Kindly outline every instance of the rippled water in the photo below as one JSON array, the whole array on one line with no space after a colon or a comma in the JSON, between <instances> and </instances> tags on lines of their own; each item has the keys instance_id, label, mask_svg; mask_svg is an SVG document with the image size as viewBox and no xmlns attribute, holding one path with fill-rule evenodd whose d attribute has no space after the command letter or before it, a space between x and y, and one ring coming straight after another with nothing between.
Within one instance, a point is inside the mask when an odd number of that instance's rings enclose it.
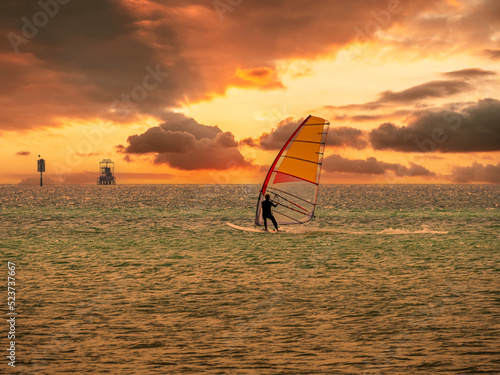
<instances>
[{"instance_id":1,"label":"rippled water","mask_svg":"<svg viewBox=\"0 0 500 375\"><path fill-rule=\"evenodd\" d=\"M484 185L329 185L321 187L315 220L279 235L239 232L225 225L225 221L252 226L258 185L196 185L23 187L0 185L0 246L4 281L7 275L6 261L16 262L17 281L16 369L9 369L5 356L0 365L0 373L41 374L85 373L100 374L452 374L500 373L500 279L499 270L500 186ZM5 297L6 281L1 285Z\"/></svg>"}]
</instances>

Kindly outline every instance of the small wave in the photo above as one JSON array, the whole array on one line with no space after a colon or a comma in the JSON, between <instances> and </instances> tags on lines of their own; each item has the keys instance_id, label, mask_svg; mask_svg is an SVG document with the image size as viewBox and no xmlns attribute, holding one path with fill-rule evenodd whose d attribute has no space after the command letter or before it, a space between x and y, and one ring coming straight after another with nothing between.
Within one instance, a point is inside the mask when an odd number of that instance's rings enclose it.
<instances>
[{"instance_id":1,"label":"small wave","mask_svg":"<svg viewBox=\"0 0 500 375\"><path fill-rule=\"evenodd\" d=\"M283 234L292 234L310 236L335 235L372 235L376 234L387 235L397 235L420 234L447 234L449 231L440 231L431 229L424 227L423 229L417 230L387 228L378 232L368 231L363 231L351 230L347 228L340 228L336 229L332 228L317 228L309 226L302 227L298 226L293 227L289 226L282 226L281 229Z\"/></svg>"},{"instance_id":2,"label":"small wave","mask_svg":"<svg viewBox=\"0 0 500 375\"><path fill-rule=\"evenodd\" d=\"M288 227L283 231L286 233L300 234L307 235L321 235L344 234L370 234L365 232L349 230L345 229L344 230L340 229L318 228L310 227L298 227L288 228Z\"/></svg>"},{"instance_id":3,"label":"small wave","mask_svg":"<svg viewBox=\"0 0 500 375\"><path fill-rule=\"evenodd\" d=\"M438 231L426 228L419 230L413 231L405 229L398 229L388 228L376 233L377 234L393 235L408 234L446 234L449 232L447 231Z\"/></svg>"}]
</instances>

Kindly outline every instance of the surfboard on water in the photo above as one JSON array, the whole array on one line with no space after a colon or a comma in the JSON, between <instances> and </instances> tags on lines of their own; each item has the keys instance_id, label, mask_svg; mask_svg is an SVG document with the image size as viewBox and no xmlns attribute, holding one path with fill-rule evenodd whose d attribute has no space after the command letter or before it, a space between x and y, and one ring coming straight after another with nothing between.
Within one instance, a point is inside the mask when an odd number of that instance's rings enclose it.
<instances>
[{"instance_id":1,"label":"surfboard on water","mask_svg":"<svg viewBox=\"0 0 500 375\"><path fill-rule=\"evenodd\" d=\"M262 215L262 202L269 193L271 202L279 204L271 210L280 230L282 225L299 224L304 224L313 218L316 205L323 158L328 130L330 123L322 118L310 115L300 124L281 149L269 170L263 184L258 197L254 223L256 227L265 225ZM268 228L273 226L269 219ZM257 228L248 231L259 231ZM244 230L240 226L236 229Z\"/></svg>"},{"instance_id":2,"label":"surfboard on water","mask_svg":"<svg viewBox=\"0 0 500 375\"><path fill-rule=\"evenodd\" d=\"M255 228L251 227L245 227L239 226L229 222L226 222L227 225L233 228L241 231L259 233L285 233L281 230L278 231L278 232L274 230L265 231L264 229Z\"/></svg>"}]
</instances>

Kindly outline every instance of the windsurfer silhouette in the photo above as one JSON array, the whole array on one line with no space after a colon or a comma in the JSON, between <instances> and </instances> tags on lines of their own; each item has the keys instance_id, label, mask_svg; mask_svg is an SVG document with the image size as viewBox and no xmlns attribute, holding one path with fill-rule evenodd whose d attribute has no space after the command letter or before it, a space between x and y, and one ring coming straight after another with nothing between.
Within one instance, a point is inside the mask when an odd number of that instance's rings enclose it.
<instances>
[{"instance_id":1,"label":"windsurfer silhouette","mask_svg":"<svg viewBox=\"0 0 500 375\"><path fill-rule=\"evenodd\" d=\"M270 201L270 195L266 193L265 198L265 199L262 203L262 215L264 223L265 231L268 231L267 224L267 219L269 218L272 222L277 231L279 231L277 222L276 221L271 211L272 207L277 207L278 203L274 203Z\"/></svg>"}]
</instances>

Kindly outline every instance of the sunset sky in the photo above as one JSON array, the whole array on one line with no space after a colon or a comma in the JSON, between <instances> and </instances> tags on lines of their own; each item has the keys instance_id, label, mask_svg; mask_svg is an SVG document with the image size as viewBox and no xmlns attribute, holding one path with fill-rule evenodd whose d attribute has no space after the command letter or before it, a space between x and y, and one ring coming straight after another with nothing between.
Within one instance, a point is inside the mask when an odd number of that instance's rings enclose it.
<instances>
[{"instance_id":1,"label":"sunset sky","mask_svg":"<svg viewBox=\"0 0 500 375\"><path fill-rule=\"evenodd\" d=\"M118 184L184 183L261 183L275 155L300 122L310 113L331 121L321 181L327 183L500 183L500 0L275 0L164 0L5 0L0 3L0 73L1 78L0 101L0 184L37 184L36 162L39 154L46 160L45 184L95 184L101 159L113 159Z\"/></svg>"}]
</instances>

